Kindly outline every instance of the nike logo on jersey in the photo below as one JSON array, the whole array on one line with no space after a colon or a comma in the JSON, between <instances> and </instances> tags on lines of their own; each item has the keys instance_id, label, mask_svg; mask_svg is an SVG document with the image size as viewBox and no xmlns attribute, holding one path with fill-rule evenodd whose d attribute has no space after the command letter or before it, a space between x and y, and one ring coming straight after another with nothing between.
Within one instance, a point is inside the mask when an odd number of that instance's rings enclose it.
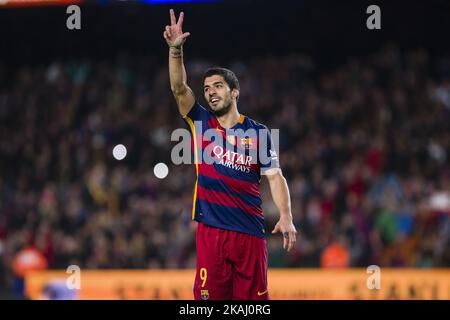
<instances>
[{"instance_id":1,"label":"nike logo on jersey","mask_svg":"<svg viewBox=\"0 0 450 320\"><path fill-rule=\"evenodd\" d=\"M266 290L262 292L258 291L257 294L259 296L261 296L267 293L269 291L267 290Z\"/></svg>"}]
</instances>

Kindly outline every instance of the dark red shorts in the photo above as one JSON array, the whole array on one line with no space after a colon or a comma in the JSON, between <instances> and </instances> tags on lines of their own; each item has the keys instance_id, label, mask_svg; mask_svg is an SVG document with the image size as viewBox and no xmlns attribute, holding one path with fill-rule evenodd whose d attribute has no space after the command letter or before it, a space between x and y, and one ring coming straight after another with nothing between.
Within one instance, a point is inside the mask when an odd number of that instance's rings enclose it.
<instances>
[{"instance_id":1,"label":"dark red shorts","mask_svg":"<svg viewBox=\"0 0 450 320\"><path fill-rule=\"evenodd\" d=\"M234 231L220 229L208 226L202 223L198 223L196 239L197 249L197 261L196 274L194 286L194 298L197 300L229 300L233 299L240 300L268 300L267 266L268 262L266 241L258 237Z\"/></svg>"}]
</instances>

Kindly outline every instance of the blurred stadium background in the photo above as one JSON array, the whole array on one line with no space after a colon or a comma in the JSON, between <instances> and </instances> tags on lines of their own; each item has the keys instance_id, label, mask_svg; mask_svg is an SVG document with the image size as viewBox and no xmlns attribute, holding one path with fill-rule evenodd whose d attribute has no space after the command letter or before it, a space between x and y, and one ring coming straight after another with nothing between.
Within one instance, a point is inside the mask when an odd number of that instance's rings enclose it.
<instances>
[{"instance_id":1,"label":"blurred stadium background","mask_svg":"<svg viewBox=\"0 0 450 320\"><path fill-rule=\"evenodd\" d=\"M367 1L303 1L276 3L257 1L219 1L204 3L154 4L159 1L68 1L81 4L82 30L66 30L66 1L2 1L0 10L0 298L55 298L164 299L191 298L195 261L195 224L189 221L195 174L194 167L172 165L170 132L183 126L170 91L167 66L167 48L162 36L170 7L186 11L185 30L192 33L185 46L185 60L190 84L200 97L201 75L208 66L223 65L235 71L241 83L240 111L272 128L280 128L280 160L291 191L293 214L299 233L296 248L287 255L282 249L281 237L268 234L269 264L269 287L273 298L288 299L409 299L450 299L450 4L445 1L378 1L382 11L382 30L370 31L365 27ZM74 293L59 284L69 276L64 272L69 265L79 265L82 271L82 289ZM278 215L264 179L262 189L268 231L273 227ZM368 265L379 265L382 272L382 290L369 291L366 286ZM160 161L169 165L169 176L161 180L153 175L153 166ZM120 142L128 148L127 158L119 162L112 157L112 148Z\"/></svg>"}]
</instances>

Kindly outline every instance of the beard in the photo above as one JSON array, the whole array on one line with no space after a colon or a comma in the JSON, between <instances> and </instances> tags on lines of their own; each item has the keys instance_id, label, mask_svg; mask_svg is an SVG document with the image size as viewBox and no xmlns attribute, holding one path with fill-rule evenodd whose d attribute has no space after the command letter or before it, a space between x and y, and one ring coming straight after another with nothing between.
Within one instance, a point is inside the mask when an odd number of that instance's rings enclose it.
<instances>
[{"instance_id":1,"label":"beard","mask_svg":"<svg viewBox=\"0 0 450 320\"><path fill-rule=\"evenodd\" d=\"M217 110L212 109L212 111L216 117L221 117L228 113L230 111L232 104L231 100L227 99L224 102L224 103L223 107Z\"/></svg>"}]
</instances>

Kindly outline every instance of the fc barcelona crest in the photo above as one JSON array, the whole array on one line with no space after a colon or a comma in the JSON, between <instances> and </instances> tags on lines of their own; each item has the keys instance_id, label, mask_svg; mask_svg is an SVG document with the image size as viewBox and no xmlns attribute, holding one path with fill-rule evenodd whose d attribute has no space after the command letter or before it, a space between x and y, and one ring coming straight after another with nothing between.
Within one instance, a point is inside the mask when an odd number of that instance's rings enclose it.
<instances>
[{"instance_id":1,"label":"fc barcelona crest","mask_svg":"<svg viewBox=\"0 0 450 320\"><path fill-rule=\"evenodd\" d=\"M208 290L201 290L201 299L204 300L208 300L209 298L209 294Z\"/></svg>"},{"instance_id":2,"label":"fc barcelona crest","mask_svg":"<svg viewBox=\"0 0 450 320\"><path fill-rule=\"evenodd\" d=\"M241 138L240 141L241 147L247 149L251 149L253 146L253 139L251 138Z\"/></svg>"}]
</instances>

